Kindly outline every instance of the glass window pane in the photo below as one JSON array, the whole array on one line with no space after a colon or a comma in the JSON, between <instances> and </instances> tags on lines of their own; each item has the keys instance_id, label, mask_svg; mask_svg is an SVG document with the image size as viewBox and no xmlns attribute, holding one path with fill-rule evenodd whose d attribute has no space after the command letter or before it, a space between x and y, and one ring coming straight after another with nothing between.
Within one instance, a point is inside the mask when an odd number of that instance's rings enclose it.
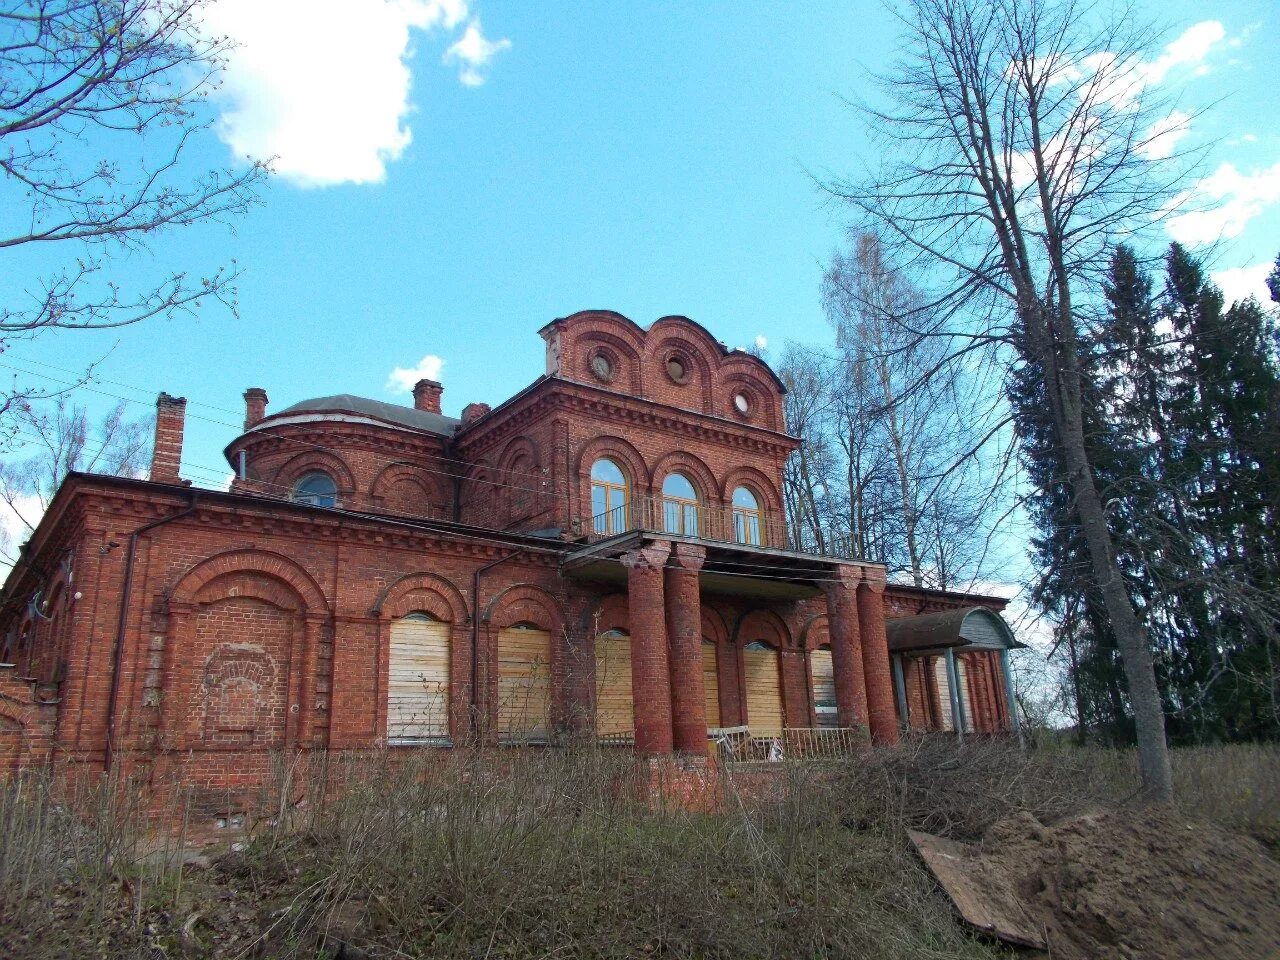
<instances>
[{"instance_id":1,"label":"glass window pane","mask_svg":"<svg viewBox=\"0 0 1280 960\"><path fill-rule=\"evenodd\" d=\"M625 486L626 478L619 466L610 459L600 459L594 463L591 472L592 479Z\"/></svg>"},{"instance_id":2,"label":"glass window pane","mask_svg":"<svg viewBox=\"0 0 1280 960\"><path fill-rule=\"evenodd\" d=\"M734 490L732 500L733 506L754 510L758 510L758 501L754 494L746 487L739 487Z\"/></svg>"},{"instance_id":3,"label":"glass window pane","mask_svg":"<svg viewBox=\"0 0 1280 960\"><path fill-rule=\"evenodd\" d=\"M314 471L304 475L295 483L293 494L293 500L317 506L332 507L336 505L336 496L337 490L335 481L327 474L319 471Z\"/></svg>"},{"instance_id":4,"label":"glass window pane","mask_svg":"<svg viewBox=\"0 0 1280 960\"><path fill-rule=\"evenodd\" d=\"M664 495L690 500L697 500L697 493L692 483L685 475L678 473L672 473L664 480L662 491Z\"/></svg>"}]
</instances>

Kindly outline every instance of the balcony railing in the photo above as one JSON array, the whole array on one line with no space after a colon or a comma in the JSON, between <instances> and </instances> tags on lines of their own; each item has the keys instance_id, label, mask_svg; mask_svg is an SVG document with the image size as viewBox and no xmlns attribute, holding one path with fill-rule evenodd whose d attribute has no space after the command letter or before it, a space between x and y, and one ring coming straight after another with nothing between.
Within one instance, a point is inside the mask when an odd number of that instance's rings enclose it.
<instances>
[{"instance_id":1,"label":"balcony railing","mask_svg":"<svg viewBox=\"0 0 1280 960\"><path fill-rule=\"evenodd\" d=\"M600 540L633 530L670 534L723 542L786 549L790 547L785 520L775 512L766 510L752 511L736 510L728 506L711 506L657 497L643 497L634 499L613 509L592 517L587 537L591 540Z\"/></svg>"}]
</instances>

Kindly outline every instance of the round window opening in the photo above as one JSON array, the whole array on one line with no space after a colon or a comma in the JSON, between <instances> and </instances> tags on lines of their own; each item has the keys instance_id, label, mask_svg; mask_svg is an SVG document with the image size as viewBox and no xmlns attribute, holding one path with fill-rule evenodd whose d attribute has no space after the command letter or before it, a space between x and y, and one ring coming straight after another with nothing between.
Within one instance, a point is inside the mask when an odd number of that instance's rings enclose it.
<instances>
[{"instance_id":1,"label":"round window opening","mask_svg":"<svg viewBox=\"0 0 1280 960\"><path fill-rule=\"evenodd\" d=\"M751 403L747 394L741 392L734 395L733 401L735 409L743 416L749 415L751 411Z\"/></svg>"},{"instance_id":2,"label":"round window opening","mask_svg":"<svg viewBox=\"0 0 1280 960\"><path fill-rule=\"evenodd\" d=\"M590 364L592 372L598 379L604 382L611 381L613 374L613 366L609 358L604 353L596 353L591 359Z\"/></svg>"},{"instance_id":3,"label":"round window opening","mask_svg":"<svg viewBox=\"0 0 1280 960\"><path fill-rule=\"evenodd\" d=\"M687 365L684 359L678 355L672 355L667 359L666 366L667 372L670 378L679 385L687 382L689 378L689 374Z\"/></svg>"}]
</instances>

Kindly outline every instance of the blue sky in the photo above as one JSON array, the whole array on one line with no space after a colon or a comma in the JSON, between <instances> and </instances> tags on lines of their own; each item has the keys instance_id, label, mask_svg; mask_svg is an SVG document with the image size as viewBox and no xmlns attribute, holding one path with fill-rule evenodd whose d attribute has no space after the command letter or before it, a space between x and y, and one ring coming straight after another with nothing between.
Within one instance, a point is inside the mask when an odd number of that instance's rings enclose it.
<instances>
[{"instance_id":1,"label":"blue sky","mask_svg":"<svg viewBox=\"0 0 1280 960\"><path fill-rule=\"evenodd\" d=\"M239 318L214 305L198 320L159 322L108 333L51 335L7 354L7 360L79 368L100 358L101 390L139 400L138 413L149 412L160 389L192 400L185 458L197 483L213 482L242 414L241 391L265 386L275 410L305 397L341 392L411 403L395 386L394 369L440 373L448 415L471 401L499 402L539 375L543 362L538 327L582 308L611 308L645 325L668 313L688 314L733 347L766 337L771 353L788 341L828 342L819 297L822 264L839 240L844 221L809 176L848 173L870 159L857 116L841 98L871 93L868 72L886 67L896 46L893 20L878 3L530 3L477 0L258 3L221 0L209 18L243 43L218 102L221 135L201 144L202 158L218 166L245 151L279 154L278 173L257 208L233 232L213 225L171 234L116 266L122 282L145 277L171 261L206 270L234 258L243 269ZM1214 104L1192 127L1182 145L1206 145L1196 199L1221 202L1221 213L1179 226L1180 238L1197 245L1221 238L1212 255L1231 294L1255 287L1280 248L1280 117L1275 88L1280 62L1280 5L1264 1L1148 3L1146 12L1170 26L1162 86L1189 111Z\"/></svg>"}]
</instances>

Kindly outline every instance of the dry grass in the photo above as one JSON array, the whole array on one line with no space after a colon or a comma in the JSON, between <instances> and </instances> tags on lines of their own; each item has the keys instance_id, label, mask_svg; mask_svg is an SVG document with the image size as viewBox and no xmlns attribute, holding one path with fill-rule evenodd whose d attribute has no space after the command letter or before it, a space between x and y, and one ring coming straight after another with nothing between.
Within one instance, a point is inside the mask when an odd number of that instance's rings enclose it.
<instances>
[{"instance_id":1,"label":"dry grass","mask_svg":"<svg viewBox=\"0 0 1280 960\"><path fill-rule=\"evenodd\" d=\"M1123 802L1135 787L1132 758L1116 751L1042 750L1024 754L1011 744L919 740L844 764L782 764L770 799L756 799L731 778L726 811L715 815L656 809L645 800L644 775L625 752L589 749L436 754L393 765L383 757L335 761L329 773L338 786L260 825L248 847L200 868L182 864L178 838L161 843L148 834L137 796L120 784L94 787L58 804L38 777L0 788L0 955L7 957L315 957L342 941L357 943L368 957L741 957L992 958L997 952L965 935L905 842L904 826L972 839L997 820L1020 810L1050 821L1096 806ZM1177 751L1174 767L1187 811L1275 840L1280 747L1232 747Z\"/></svg>"}]
</instances>

